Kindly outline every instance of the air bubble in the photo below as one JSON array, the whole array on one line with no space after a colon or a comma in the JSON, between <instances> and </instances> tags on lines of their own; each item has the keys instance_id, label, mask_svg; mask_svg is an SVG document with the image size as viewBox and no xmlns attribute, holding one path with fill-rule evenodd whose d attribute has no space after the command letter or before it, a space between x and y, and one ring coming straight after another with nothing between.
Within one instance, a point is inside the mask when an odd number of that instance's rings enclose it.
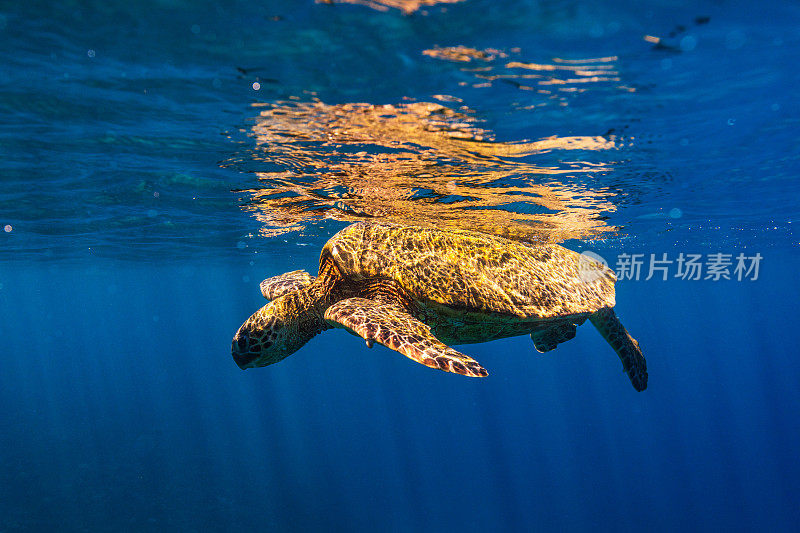
<instances>
[{"instance_id":1,"label":"air bubble","mask_svg":"<svg viewBox=\"0 0 800 533\"><path fill-rule=\"evenodd\" d=\"M726 47L731 50L734 50L742 47L746 40L746 36L741 31L735 30L727 34L726 39Z\"/></svg>"},{"instance_id":2,"label":"air bubble","mask_svg":"<svg viewBox=\"0 0 800 533\"><path fill-rule=\"evenodd\" d=\"M680 43L680 47L682 51L686 52L691 51L695 49L697 44L697 39L691 35L687 35L681 39Z\"/></svg>"},{"instance_id":3,"label":"air bubble","mask_svg":"<svg viewBox=\"0 0 800 533\"><path fill-rule=\"evenodd\" d=\"M589 33L591 37L593 37L598 38L603 36L604 34L604 27L599 24L594 24L590 29Z\"/></svg>"}]
</instances>

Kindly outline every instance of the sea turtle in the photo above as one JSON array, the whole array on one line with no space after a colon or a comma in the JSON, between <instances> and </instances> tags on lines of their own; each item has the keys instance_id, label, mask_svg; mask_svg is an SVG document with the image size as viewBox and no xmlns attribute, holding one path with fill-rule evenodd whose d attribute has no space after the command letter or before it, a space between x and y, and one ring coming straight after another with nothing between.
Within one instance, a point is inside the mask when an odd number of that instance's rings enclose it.
<instances>
[{"instance_id":1,"label":"sea turtle","mask_svg":"<svg viewBox=\"0 0 800 533\"><path fill-rule=\"evenodd\" d=\"M477 361L447 345L474 343L530 333L536 349L543 353L574 337L578 326L588 318L618 354L636 391L647 388L646 362L636 340L630 336L615 314L614 273L604 265L556 244L530 245L480 233L393 224L360 222L346 227L331 238L322 249L317 278L300 269L264 280L260 285L263 296L272 301L252 315L235 334L232 344L232 356L241 369L271 365L296 352L315 335L331 327L342 328L365 339L368 348L377 342L427 366L469 376L482 377L489 374Z\"/></svg>"}]
</instances>

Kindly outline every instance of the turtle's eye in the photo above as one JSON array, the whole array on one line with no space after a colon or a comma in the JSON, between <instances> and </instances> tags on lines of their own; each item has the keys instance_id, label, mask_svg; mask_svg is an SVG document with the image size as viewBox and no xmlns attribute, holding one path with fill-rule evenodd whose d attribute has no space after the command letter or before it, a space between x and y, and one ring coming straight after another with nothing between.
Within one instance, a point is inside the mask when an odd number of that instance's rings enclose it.
<instances>
[{"instance_id":1,"label":"turtle's eye","mask_svg":"<svg viewBox=\"0 0 800 533\"><path fill-rule=\"evenodd\" d=\"M249 338L245 335L241 335L236 342L237 342L238 347L240 352L247 352L248 350L248 344Z\"/></svg>"}]
</instances>

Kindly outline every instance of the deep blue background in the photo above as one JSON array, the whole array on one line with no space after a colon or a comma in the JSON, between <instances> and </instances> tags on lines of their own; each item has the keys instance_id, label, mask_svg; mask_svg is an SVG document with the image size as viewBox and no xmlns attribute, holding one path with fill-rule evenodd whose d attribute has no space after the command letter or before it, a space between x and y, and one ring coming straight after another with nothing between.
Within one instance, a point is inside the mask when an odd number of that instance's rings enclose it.
<instances>
[{"instance_id":1,"label":"deep blue background","mask_svg":"<svg viewBox=\"0 0 800 533\"><path fill-rule=\"evenodd\" d=\"M51 2L0 3L0 227L0 282L0 531L165 530L388 531L559 531L794 530L800 518L800 364L798 360L798 217L800 141L796 65L800 11L793 3L751 3L527 2L469 0L423 16L311 3ZM567 243L614 259L618 253L760 253L764 256L758 281L623 281L617 285L617 311L646 354L651 381L646 392L635 393L612 351L588 324L556 351L540 356L526 337L463 347L490 370L488 379L474 380L430 370L379 346L367 351L362 341L341 331L329 331L277 366L241 372L229 357L230 336L262 302L259 280L298 267L314 272L321 243L344 224L331 223L285 239L259 239L259 223L239 207L247 198L230 190L253 187L250 103L299 95L313 89L326 102L398 103L405 96L458 95L504 140L538 139L551 135L598 135L627 126L627 149L601 156L616 168L590 182L619 191L608 222L623 231L605 241ZM457 83L469 78L455 65L420 55L436 44L522 49L525 61L617 55L616 67L634 94L594 88L561 107L526 113L511 106L535 98L503 83L484 93ZM681 24L686 28L670 41L684 50L655 50L642 35L667 35ZM258 76L275 80L254 94L252 84ZM242 76L235 66L263 70Z\"/></svg>"},{"instance_id":2,"label":"deep blue background","mask_svg":"<svg viewBox=\"0 0 800 533\"><path fill-rule=\"evenodd\" d=\"M649 357L650 385L645 393L634 392L613 353L592 327L581 327L575 340L546 355L537 354L526 337L465 348L490 369L489 379L473 380L426 369L380 346L368 351L360 340L339 331L328 332L279 365L242 373L228 358L227 345L241 318L262 303L255 284L241 281L258 269L237 264L150 266L102 262L95 265L30 265L24 269L3 267L3 370L0 383L4 528L52 529L275 528L286 530L472 530L506 529L579 530L791 530L797 518L800 471L796 450L800 439L796 319L791 308L798 295L793 257L775 250L764 258L763 279L755 282L628 282L619 285L618 311Z\"/></svg>"}]
</instances>

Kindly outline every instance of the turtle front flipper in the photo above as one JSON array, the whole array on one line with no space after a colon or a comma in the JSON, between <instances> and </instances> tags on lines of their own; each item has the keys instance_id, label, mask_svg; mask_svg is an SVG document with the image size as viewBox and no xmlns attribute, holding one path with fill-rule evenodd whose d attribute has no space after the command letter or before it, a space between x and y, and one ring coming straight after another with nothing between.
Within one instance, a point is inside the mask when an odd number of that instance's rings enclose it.
<instances>
[{"instance_id":1,"label":"turtle front flipper","mask_svg":"<svg viewBox=\"0 0 800 533\"><path fill-rule=\"evenodd\" d=\"M297 270L266 279L261 282L260 287L263 296L269 300L274 300L288 293L293 292L313 282L315 278L307 272L303 270Z\"/></svg>"},{"instance_id":2,"label":"turtle front flipper","mask_svg":"<svg viewBox=\"0 0 800 533\"><path fill-rule=\"evenodd\" d=\"M590 315L589 319L599 332L617 353L622 362L624 370L628 375L636 391L646 390L648 378L646 361L637 342L627 331L621 323L612 308L605 307Z\"/></svg>"},{"instance_id":3,"label":"turtle front flipper","mask_svg":"<svg viewBox=\"0 0 800 533\"><path fill-rule=\"evenodd\" d=\"M429 367L473 377L484 377L489 374L478 362L440 342L430 331L430 327L415 318L399 305L360 298L350 298L338 302L327 309L324 316L330 325L348 330L365 339L369 347L374 341L397 351L409 358Z\"/></svg>"}]
</instances>

